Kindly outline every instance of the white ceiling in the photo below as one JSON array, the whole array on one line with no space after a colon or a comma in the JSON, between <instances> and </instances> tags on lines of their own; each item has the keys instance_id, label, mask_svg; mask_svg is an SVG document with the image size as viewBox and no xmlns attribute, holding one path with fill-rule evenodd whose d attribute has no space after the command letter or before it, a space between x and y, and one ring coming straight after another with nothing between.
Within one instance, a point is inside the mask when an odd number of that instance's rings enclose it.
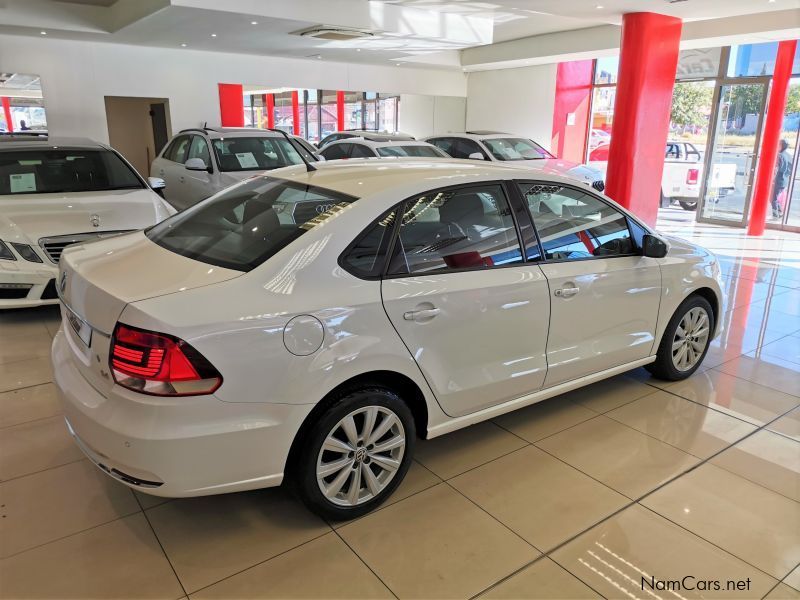
<instances>
[{"instance_id":1,"label":"white ceiling","mask_svg":"<svg viewBox=\"0 0 800 600\"><path fill-rule=\"evenodd\" d=\"M779 10L798 9L796 26L800 26L800 0L532 0L277 0L5 0L0 3L0 33L40 36L44 30L48 37L163 47L363 63L461 67L459 50L528 37L620 23L625 12L649 11L672 15L688 21L725 18ZM372 32L374 36L353 41L328 41L292 35L295 31L319 25L354 28Z\"/></svg>"}]
</instances>

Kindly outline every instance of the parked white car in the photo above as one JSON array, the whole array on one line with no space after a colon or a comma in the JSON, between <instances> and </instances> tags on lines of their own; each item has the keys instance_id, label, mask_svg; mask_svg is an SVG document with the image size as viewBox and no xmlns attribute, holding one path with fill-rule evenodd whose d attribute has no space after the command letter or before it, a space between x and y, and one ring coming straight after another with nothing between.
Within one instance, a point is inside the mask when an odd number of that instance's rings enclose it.
<instances>
[{"instance_id":1,"label":"parked white car","mask_svg":"<svg viewBox=\"0 0 800 600\"><path fill-rule=\"evenodd\" d=\"M451 133L428 137L423 140L436 146L454 158L502 162L536 169L549 173L564 175L585 183L602 192L605 187L605 174L592 167L557 158L535 141L524 137L493 131L471 131L464 133Z\"/></svg>"},{"instance_id":2,"label":"parked white car","mask_svg":"<svg viewBox=\"0 0 800 600\"><path fill-rule=\"evenodd\" d=\"M183 130L169 141L152 163L151 173L165 180L164 198L180 211L240 181L262 172L291 165L303 163L302 152L308 161L318 160L300 142L278 131L247 128L204 128Z\"/></svg>"},{"instance_id":3,"label":"parked white car","mask_svg":"<svg viewBox=\"0 0 800 600\"><path fill-rule=\"evenodd\" d=\"M399 484L409 467L416 436L432 438L640 366L665 379L683 379L696 370L717 331L722 300L719 264L708 251L687 242L658 235L608 198L568 178L487 163L398 158L391 161L347 160L283 169L248 180L145 231L65 250L61 263L64 320L51 348L55 376L69 430L88 457L107 473L134 488L160 496L196 496L292 483L310 508L329 519L353 518L379 505Z\"/></svg>"},{"instance_id":4,"label":"parked white car","mask_svg":"<svg viewBox=\"0 0 800 600\"><path fill-rule=\"evenodd\" d=\"M150 226L176 213L151 187L163 187L163 182L153 177L147 183L122 156L108 146L84 139L8 138L0 140L0 309L29 307L57 303L56 280L61 252L68 244L81 243Z\"/></svg>"},{"instance_id":5,"label":"parked white car","mask_svg":"<svg viewBox=\"0 0 800 600\"><path fill-rule=\"evenodd\" d=\"M425 158L450 158L447 154L435 146L426 142L416 141L388 141L380 139L372 139L367 135L362 138L350 138L330 143L323 148L318 154L327 160L331 160L355 158L406 158L410 157Z\"/></svg>"}]
</instances>

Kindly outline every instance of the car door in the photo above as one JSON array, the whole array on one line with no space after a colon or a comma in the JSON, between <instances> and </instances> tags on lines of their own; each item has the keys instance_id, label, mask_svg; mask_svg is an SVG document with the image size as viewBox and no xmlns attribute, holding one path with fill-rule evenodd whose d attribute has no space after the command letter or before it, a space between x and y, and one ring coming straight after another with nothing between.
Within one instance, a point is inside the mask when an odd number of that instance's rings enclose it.
<instances>
[{"instance_id":1,"label":"car door","mask_svg":"<svg viewBox=\"0 0 800 600\"><path fill-rule=\"evenodd\" d=\"M615 207L584 189L545 182L527 182L519 184L538 234L544 257L541 268L549 283L551 309L547 353L548 371L544 387L551 386L648 357L654 350L655 331L661 293L661 275L658 260L642 256L635 236L631 234L631 225L641 228Z\"/></svg>"},{"instance_id":2,"label":"car door","mask_svg":"<svg viewBox=\"0 0 800 600\"><path fill-rule=\"evenodd\" d=\"M183 186L184 197L188 207L214 194L217 190L216 172L213 168L208 144L204 137L197 135L192 135L186 160L193 158L200 158L210 170L204 171L189 170L184 167L184 177Z\"/></svg>"},{"instance_id":3,"label":"car door","mask_svg":"<svg viewBox=\"0 0 800 600\"><path fill-rule=\"evenodd\" d=\"M382 281L382 295L386 313L425 377L444 411L451 416L461 416L526 395L541 388L546 374L546 344L549 319L549 295L547 282L533 255L531 261L524 260L515 223L504 184L493 182L440 189L411 198L402 206L389 267Z\"/></svg>"},{"instance_id":4,"label":"car door","mask_svg":"<svg viewBox=\"0 0 800 600\"><path fill-rule=\"evenodd\" d=\"M180 210L189 206L185 198L185 169L184 164L188 156L189 146L191 142L191 135L180 135L175 138L165 152L157 176L165 180L164 197L171 204Z\"/></svg>"}]
</instances>

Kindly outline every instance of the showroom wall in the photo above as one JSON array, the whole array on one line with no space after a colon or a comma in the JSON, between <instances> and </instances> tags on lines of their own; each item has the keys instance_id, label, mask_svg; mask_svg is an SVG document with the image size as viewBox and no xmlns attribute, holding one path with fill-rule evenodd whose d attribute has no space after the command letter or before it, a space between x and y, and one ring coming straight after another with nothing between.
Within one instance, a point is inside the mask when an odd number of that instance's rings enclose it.
<instances>
[{"instance_id":1,"label":"showroom wall","mask_svg":"<svg viewBox=\"0 0 800 600\"><path fill-rule=\"evenodd\" d=\"M557 73L557 64L549 64L521 68L473 72L468 74L466 126L468 130L487 129L519 134L533 139L543 146L549 148L551 143L555 92Z\"/></svg>"},{"instance_id":2,"label":"showroom wall","mask_svg":"<svg viewBox=\"0 0 800 600\"><path fill-rule=\"evenodd\" d=\"M451 132L463 132L465 128L465 122L467 99L463 97L419 95L413 94L401 94L398 127L399 131L418 137Z\"/></svg>"},{"instance_id":3,"label":"showroom wall","mask_svg":"<svg viewBox=\"0 0 800 600\"><path fill-rule=\"evenodd\" d=\"M141 96L168 98L173 132L183 128L220 122L217 83L258 81L268 85L285 85L288 80L297 87L366 90L464 97L467 91L465 75L459 71L374 65L366 65L195 51L188 49L153 48L102 43L0 35L0 69L4 71L34 73L41 76L49 129L54 135L90 137L100 141L108 141L104 96ZM420 122L437 123L436 115L417 112ZM420 132L425 128L414 121L404 124ZM429 109L437 110L434 102Z\"/></svg>"}]
</instances>

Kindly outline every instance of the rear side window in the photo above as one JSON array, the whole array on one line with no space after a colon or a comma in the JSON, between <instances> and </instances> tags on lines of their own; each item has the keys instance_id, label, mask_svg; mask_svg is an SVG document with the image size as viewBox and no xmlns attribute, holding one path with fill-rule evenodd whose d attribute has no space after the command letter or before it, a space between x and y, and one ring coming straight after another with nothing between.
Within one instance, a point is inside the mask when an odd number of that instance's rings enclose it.
<instances>
[{"instance_id":1,"label":"rear side window","mask_svg":"<svg viewBox=\"0 0 800 600\"><path fill-rule=\"evenodd\" d=\"M391 260L389 274L425 274L471 268L486 268L522 262L522 254L516 230L507 199L500 185L492 184L459 188L426 194L407 201L403 208L397 244Z\"/></svg>"},{"instance_id":2,"label":"rear side window","mask_svg":"<svg viewBox=\"0 0 800 600\"><path fill-rule=\"evenodd\" d=\"M376 156L371 149L363 145L359 144L351 144L352 148L350 156L352 158L370 158Z\"/></svg>"},{"instance_id":3,"label":"rear side window","mask_svg":"<svg viewBox=\"0 0 800 600\"><path fill-rule=\"evenodd\" d=\"M337 144L335 145L326 146L320 153L326 160L330 160L343 159L348 157L348 152L351 144Z\"/></svg>"},{"instance_id":4,"label":"rear side window","mask_svg":"<svg viewBox=\"0 0 800 600\"><path fill-rule=\"evenodd\" d=\"M257 177L234 187L173 217L147 230L147 235L152 241L169 250L192 259L214 265L241 271L249 271L261 264L290 243L334 216L356 199L350 196L329 190L274 178Z\"/></svg>"},{"instance_id":5,"label":"rear side window","mask_svg":"<svg viewBox=\"0 0 800 600\"><path fill-rule=\"evenodd\" d=\"M378 154L383 157L419 157L440 158L446 156L438 148L431 146L413 145L415 146L391 146L381 147L377 149Z\"/></svg>"},{"instance_id":6,"label":"rear side window","mask_svg":"<svg viewBox=\"0 0 800 600\"><path fill-rule=\"evenodd\" d=\"M367 278L379 277L382 272L397 210L393 209L384 215L358 238L343 255L341 261L342 266L355 275L360 277Z\"/></svg>"}]
</instances>

